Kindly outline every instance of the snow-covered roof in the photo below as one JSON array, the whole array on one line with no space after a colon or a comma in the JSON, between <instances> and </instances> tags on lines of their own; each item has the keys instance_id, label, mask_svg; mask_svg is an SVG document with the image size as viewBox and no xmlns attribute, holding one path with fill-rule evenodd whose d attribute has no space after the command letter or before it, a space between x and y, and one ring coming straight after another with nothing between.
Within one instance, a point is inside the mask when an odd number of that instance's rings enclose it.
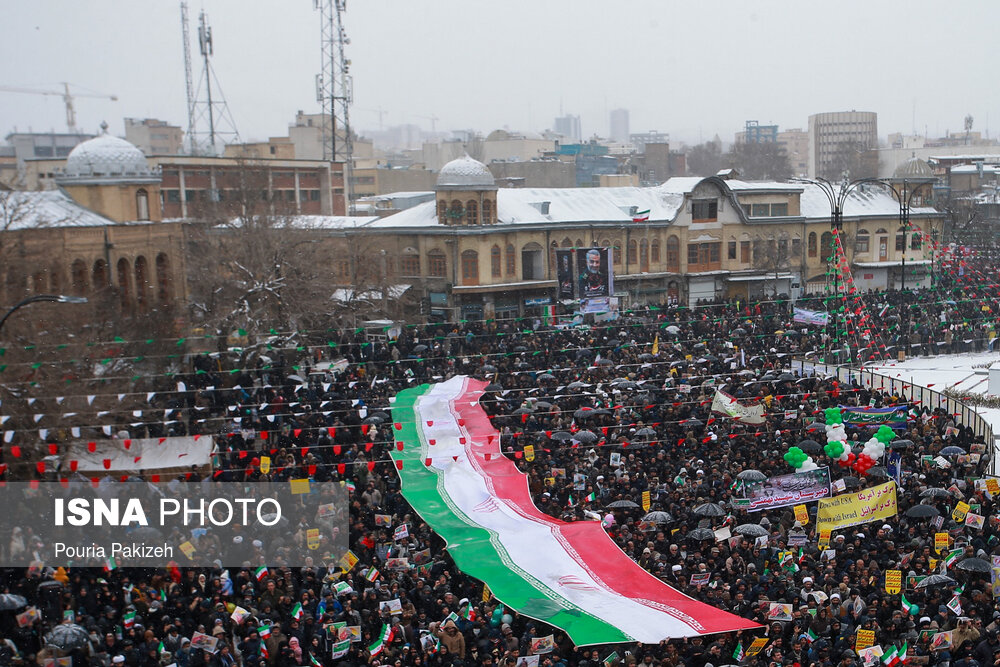
<instances>
[{"instance_id":1,"label":"snow-covered roof","mask_svg":"<svg viewBox=\"0 0 1000 667\"><path fill-rule=\"evenodd\" d=\"M844 202L843 213L844 218L878 216L898 216L900 211L899 204L894 197L885 190L876 186L865 188L857 188L852 191ZM800 198L800 210L803 217L808 218L829 219L831 215L830 202L819 186L807 183L802 184L803 191ZM910 215L930 215L938 213L933 207L910 207Z\"/></svg>"},{"instance_id":2,"label":"snow-covered roof","mask_svg":"<svg viewBox=\"0 0 1000 667\"><path fill-rule=\"evenodd\" d=\"M294 228L309 230L331 229L335 230L346 229L356 229L365 227L378 220L378 216L332 216L310 215L301 215L291 218L290 223ZM234 220L233 224L238 226L238 220Z\"/></svg>"},{"instance_id":3,"label":"snow-covered roof","mask_svg":"<svg viewBox=\"0 0 1000 667\"><path fill-rule=\"evenodd\" d=\"M955 174L978 173L980 166L975 164L969 165L968 164L955 166L950 169L951 174ZM990 173L994 174L1000 172L1000 165L990 164L985 164L981 167L984 173Z\"/></svg>"},{"instance_id":4,"label":"snow-covered roof","mask_svg":"<svg viewBox=\"0 0 1000 667\"><path fill-rule=\"evenodd\" d=\"M777 191L791 193L802 192L803 186L798 183L792 183L772 181L746 181L731 179L726 181L727 186L735 192L746 191Z\"/></svg>"},{"instance_id":5,"label":"snow-covered roof","mask_svg":"<svg viewBox=\"0 0 1000 667\"><path fill-rule=\"evenodd\" d=\"M703 177L693 176L688 177L673 177L664 183L659 187L668 192L683 194L690 194L698 184L705 180Z\"/></svg>"},{"instance_id":6,"label":"snow-covered roof","mask_svg":"<svg viewBox=\"0 0 1000 667\"><path fill-rule=\"evenodd\" d=\"M632 224L632 206L637 211L649 210L650 221L672 221L683 203L683 195L666 190L663 186L649 188L633 187L594 188L517 188L499 189L497 195L497 224L521 224L615 222ZM434 202L427 202L371 223L372 228L406 228L439 226ZM548 213L542 213L546 201Z\"/></svg>"},{"instance_id":7,"label":"snow-covered roof","mask_svg":"<svg viewBox=\"0 0 1000 667\"><path fill-rule=\"evenodd\" d=\"M103 226L117 223L79 205L60 190L0 192L0 231L13 231L38 228Z\"/></svg>"}]
</instances>

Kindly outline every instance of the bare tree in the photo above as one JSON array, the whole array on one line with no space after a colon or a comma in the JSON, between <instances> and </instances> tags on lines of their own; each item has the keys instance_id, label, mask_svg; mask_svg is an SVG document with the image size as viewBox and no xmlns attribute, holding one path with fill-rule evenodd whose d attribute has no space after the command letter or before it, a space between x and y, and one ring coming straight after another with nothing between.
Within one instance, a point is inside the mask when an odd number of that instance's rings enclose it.
<instances>
[{"instance_id":1,"label":"bare tree","mask_svg":"<svg viewBox=\"0 0 1000 667\"><path fill-rule=\"evenodd\" d=\"M842 179L846 173L850 179L869 178L877 177L878 161L877 152L874 148L856 140L846 140L838 143L831 160L821 168L820 177L836 182Z\"/></svg>"},{"instance_id":2,"label":"bare tree","mask_svg":"<svg viewBox=\"0 0 1000 667\"><path fill-rule=\"evenodd\" d=\"M734 144L725 158L730 167L737 169L742 177L751 180L785 180L792 177L792 170L785 148L777 143L768 142L766 143L746 143Z\"/></svg>"},{"instance_id":3,"label":"bare tree","mask_svg":"<svg viewBox=\"0 0 1000 667\"><path fill-rule=\"evenodd\" d=\"M714 175L723 167L724 163L721 151L721 145L713 141L695 145L689 149L686 158L687 168L690 173L694 175L707 177Z\"/></svg>"},{"instance_id":4,"label":"bare tree","mask_svg":"<svg viewBox=\"0 0 1000 667\"><path fill-rule=\"evenodd\" d=\"M772 285L772 297L777 299L779 275L798 267L801 261L802 253L801 243L795 244L785 234L777 238L757 239L753 242L751 264L754 269L774 275L774 281Z\"/></svg>"}]
</instances>

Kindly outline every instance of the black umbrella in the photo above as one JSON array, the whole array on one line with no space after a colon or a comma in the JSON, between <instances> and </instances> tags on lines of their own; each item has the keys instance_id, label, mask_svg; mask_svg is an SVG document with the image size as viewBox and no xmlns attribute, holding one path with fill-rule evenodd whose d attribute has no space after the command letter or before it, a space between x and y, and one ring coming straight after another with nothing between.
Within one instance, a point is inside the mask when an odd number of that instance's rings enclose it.
<instances>
[{"instance_id":1,"label":"black umbrella","mask_svg":"<svg viewBox=\"0 0 1000 667\"><path fill-rule=\"evenodd\" d=\"M922 589L934 586L952 586L958 583L956 580L949 576L941 574L931 574L915 585L915 589Z\"/></svg>"},{"instance_id":2,"label":"black umbrella","mask_svg":"<svg viewBox=\"0 0 1000 667\"><path fill-rule=\"evenodd\" d=\"M636 430L635 436L640 437L649 438L656 437L656 431L649 427L644 427Z\"/></svg>"},{"instance_id":3,"label":"black umbrella","mask_svg":"<svg viewBox=\"0 0 1000 667\"><path fill-rule=\"evenodd\" d=\"M746 469L737 474L737 479L754 482L766 480L767 476L761 471L752 469Z\"/></svg>"},{"instance_id":4,"label":"black umbrella","mask_svg":"<svg viewBox=\"0 0 1000 667\"><path fill-rule=\"evenodd\" d=\"M796 380L795 376L790 373L786 373L779 374L778 380L784 382L793 382Z\"/></svg>"},{"instance_id":5,"label":"black umbrella","mask_svg":"<svg viewBox=\"0 0 1000 667\"><path fill-rule=\"evenodd\" d=\"M536 409L546 411L552 410L553 405L551 402L545 401L538 401L534 404Z\"/></svg>"},{"instance_id":6,"label":"black umbrella","mask_svg":"<svg viewBox=\"0 0 1000 667\"><path fill-rule=\"evenodd\" d=\"M527 408L522 407L513 411L511 415L518 416L529 415L533 413L533 411Z\"/></svg>"},{"instance_id":7,"label":"black umbrella","mask_svg":"<svg viewBox=\"0 0 1000 667\"><path fill-rule=\"evenodd\" d=\"M581 430L573 435L573 439L585 445L596 443L599 439L597 435L591 431L587 430Z\"/></svg>"},{"instance_id":8,"label":"black umbrella","mask_svg":"<svg viewBox=\"0 0 1000 667\"><path fill-rule=\"evenodd\" d=\"M859 488L861 485L860 481L858 478L851 476L846 476L841 479L845 483L845 488Z\"/></svg>"},{"instance_id":9,"label":"black umbrella","mask_svg":"<svg viewBox=\"0 0 1000 667\"><path fill-rule=\"evenodd\" d=\"M735 336L743 336L747 333L745 329L741 328L737 328L733 330L732 330L731 334Z\"/></svg>"},{"instance_id":10,"label":"black umbrella","mask_svg":"<svg viewBox=\"0 0 1000 667\"><path fill-rule=\"evenodd\" d=\"M614 362L611 360L606 358L602 358L596 362L596 365L604 367L613 366Z\"/></svg>"},{"instance_id":11,"label":"black umbrella","mask_svg":"<svg viewBox=\"0 0 1000 667\"><path fill-rule=\"evenodd\" d=\"M414 346L413 351L414 352L419 354L425 352L429 349L427 345L421 344Z\"/></svg>"},{"instance_id":12,"label":"black umbrella","mask_svg":"<svg viewBox=\"0 0 1000 667\"><path fill-rule=\"evenodd\" d=\"M706 528L697 528L687 533L687 538L692 541L713 540L717 539L713 531Z\"/></svg>"},{"instance_id":13,"label":"black umbrella","mask_svg":"<svg viewBox=\"0 0 1000 667\"><path fill-rule=\"evenodd\" d=\"M579 381L575 381L566 386L567 388L573 390L579 390L588 388L590 385Z\"/></svg>"},{"instance_id":14,"label":"black umbrella","mask_svg":"<svg viewBox=\"0 0 1000 667\"><path fill-rule=\"evenodd\" d=\"M89 633L82 627L76 624L70 623L62 623L51 630L45 638L45 644L65 652L69 652L78 649L84 648L89 643Z\"/></svg>"},{"instance_id":15,"label":"black umbrella","mask_svg":"<svg viewBox=\"0 0 1000 667\"><path fill-rule=\"evenodd\" d=\"M940 512L937 508L930 505L918 504L906 510L904 514L908 517L913 518L929 518L939 516Z\"/></svg>"},{"instance_id":16,"label":"black umbrella","mask_svg":"<svg viewBox=\"0 0 1000 667\"><path fill-rule=\"evenodd\" d=\"M642 521L649 521L657 523L668 523L674 520L672 516L668 512L660 511L652 511L642 517Z\"/></svg>"},{"instance_id":17,"label":"black umbrella","mask_svg":"<svg viewBox=\"0 0 1000 667\"><path fill-rule=\"evenodd\" d=\"M565 431L555 431L549 436L551 440L562 441L567 441L572 439L573 437L571 434Z\"/></svg>"},{"instance_id":18,"label":"black umbrella","mask_svg":"<svg viewBox=\"0 0 1000 667\"><path fill-rule=\"evenodd\" d=\"M966 453L962 448L954 445L952 445L943 448L940 452L940 454L947 456L962 455Z\"/></svg>"},{"instance_id":19,"label":"black umbrella","mask_svg":"<svg viewBox=\"0 0 1000 667\"><path fill-rule=\"evenodd\" d=\"M920 493L920 498L951 498L953 493L946 489L938 488L929 488Z\"/></svg>"},{"instance_id":20,"label":"black umbrella","mask_svg":"<svg viewBox=\"0 0 1000 667\"><path fill-rule=\"evenodd\" d=\"M640 506L633 501L627 500L617 500L607 505L607 507L612 508L637 508Z\"/></svg>"},{"instance_id":21,"label":"black umbrella","mask_svg":"<svg viewBox=\"0 0 1000 667\"><path fill-rule=\"evenodd\" d=\"M816 440L806 439L797 443L797 446L803 451L809 453L817 453L823 449Z\"/></svg>"},{"instance_id":22,"label":"black umbrella","mask_svg":"<svg viewBox=\"0 0 1000 667\"><path fill-rule=\"evenodd\" d=\"M691 428L699 428L705 425L701 420L696 418L692 418L687 420L684 425Z\"/></svg>"},{"instance_id":23,"label":"black umbrella","mask_svg":"<svg viewBox=\"0 0 1000 667\"><path fill-rule=\"evenodd\" d=\"M651 353L643 353L638 356L640 361L649 362L647 361L651 361L655 358L654 357Z\"/></svg>"},{"instance_id":24,"label":"black umbrella","mask_svg":"<svg viewBox=\"0 0 1000 667\"><path fill-rule=\"evenodd\" d=\"M748 524L742 524L735 527L734 532L738 534L750 537L756 537L768 535L768 530L758 524L746 523Z\"/></svg>"},{"instance_id":25,"label":"black umbrella","mask_svg":"<svg viewBox=\"0 0 1000 667\"><path fill-rule=\"evenodd\" d=\"M497 373L497 368L490 364L484 364L479 370L484 374Z\"/></svg>"},{"instance_id":26,"label":"black umbrella","mask_svg":"<svg viewBox=\"0 0 1000 667\"><path fill-rule=\"evenodd\" d=\"M484 389L484 391L489 392L498 392L503 391L502 386L494 383L489 383Z\"/></svg>"},{"instance_id":27,"label":"black umbrella","mask_svg":"<svg viewBox=\"0 0 1000 667\"><path fill-rule=\"evenodd\" d=\"M981 558L971 557L961 560L956 566L957 569L969 572L980 573L991 573L991 563Z\"/></svg>"},{"instance_id":28,"label":"black umbrella","mask_svg":"<svg viewBox=\"0 0 1000 667\"><path fill-rule=\"evenodd\" d=\"M589 409L582 409L582 408L575 411L573 415L575 419L580 420L589 418L595 416L594 413L596 411Z\"/></svg>"},{"instance_id":29,"label":"black umbrella","mask_svg":"<svg viewBox=\"0 0 1000 667\"><path fill-rule=\"evenodd\" d=\"M539 382L555 382L556 380L555 376L550 373L542 373L537 376L536 379Z\"/></svg>"},{"instance_id":30,"label":"black umbrella","mask_svg":"<svg viewBox=\"0 0 1000 667\"><path fill-rule=\"evenodd\" d=\"M874 478L890 478L887 469L883 466L873 466L868 470L867 475Z\"/></svg>"},{"instance_id":31,"label":"black umbrella","mask_svg":"<svg viewBox=\"0 0 1000 667\"><path fill-rule=\"evenodd\" d=\"M910 440L906 439L900 439L892 442L887 446L891 449L911 449L914 447L914 443Z\"/></svg>"},{"instance_id":32,"label":"black umbrella","mask_svg":"<svg viewBox=\"0 0 1000 667\"><path fill-rule=\"evenodd\" d=\"M0 611L7 611L19 609L27 605L27 601L23 596L12 594L0 594Z\"/></svg>"},{"instance_id":33,"label":"black umbrella","mask_svg":"<svg viewBox=\"0 0 1000 667\"><path fill-rule=\"evenodd\" d=\"M694 508L693 513L698 516L707 517L711 517L724 516L726 513L722 506L716 503L705 503Z\"/></svg>"}]
</instances>

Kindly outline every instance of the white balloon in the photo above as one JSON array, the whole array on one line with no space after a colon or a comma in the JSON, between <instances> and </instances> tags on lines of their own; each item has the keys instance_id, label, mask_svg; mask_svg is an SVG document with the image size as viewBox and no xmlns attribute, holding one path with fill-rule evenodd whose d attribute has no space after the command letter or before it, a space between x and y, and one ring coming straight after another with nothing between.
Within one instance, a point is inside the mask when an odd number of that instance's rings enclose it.
<instances>
[{"instance_id":1,"label":"white balloon","mask_svg":"<svg viewBox=\"0 0 1000 667\"><path fill-rule=\"evenodd\" d=\"M818 468L818 466L811 456L809 456L798 469L799 472L814 470Z\"/></svg>"}]
</instances>

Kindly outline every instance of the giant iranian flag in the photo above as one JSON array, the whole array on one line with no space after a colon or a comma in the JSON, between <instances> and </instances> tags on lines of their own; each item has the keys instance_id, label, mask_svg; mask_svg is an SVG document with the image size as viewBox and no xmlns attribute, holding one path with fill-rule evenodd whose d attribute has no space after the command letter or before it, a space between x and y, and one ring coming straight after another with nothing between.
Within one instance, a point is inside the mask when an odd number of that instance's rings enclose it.
<instances>
[{"instance_id":1,"label":"giant iranian flag","mask_svg":"<svg viewBox=\"0 0 1000 667\"><path fill-rule=\"evenodd\" d=\"M392 451L393 459L404 462L400 470L402 493L414 509L447 542L450 555L463 572L485 582L498 600L520 613L563 629L577 646L616 642L656 643L664 639L758 628L755 623L689 598L655 578L622 552L596 521L561 522L537 510L531 499L526 476L501 454L500 437L477 402L487 383L461 376L442 383L405 390L395 397L392 411L404 449Z\"/></svg>"}]
</instances>

